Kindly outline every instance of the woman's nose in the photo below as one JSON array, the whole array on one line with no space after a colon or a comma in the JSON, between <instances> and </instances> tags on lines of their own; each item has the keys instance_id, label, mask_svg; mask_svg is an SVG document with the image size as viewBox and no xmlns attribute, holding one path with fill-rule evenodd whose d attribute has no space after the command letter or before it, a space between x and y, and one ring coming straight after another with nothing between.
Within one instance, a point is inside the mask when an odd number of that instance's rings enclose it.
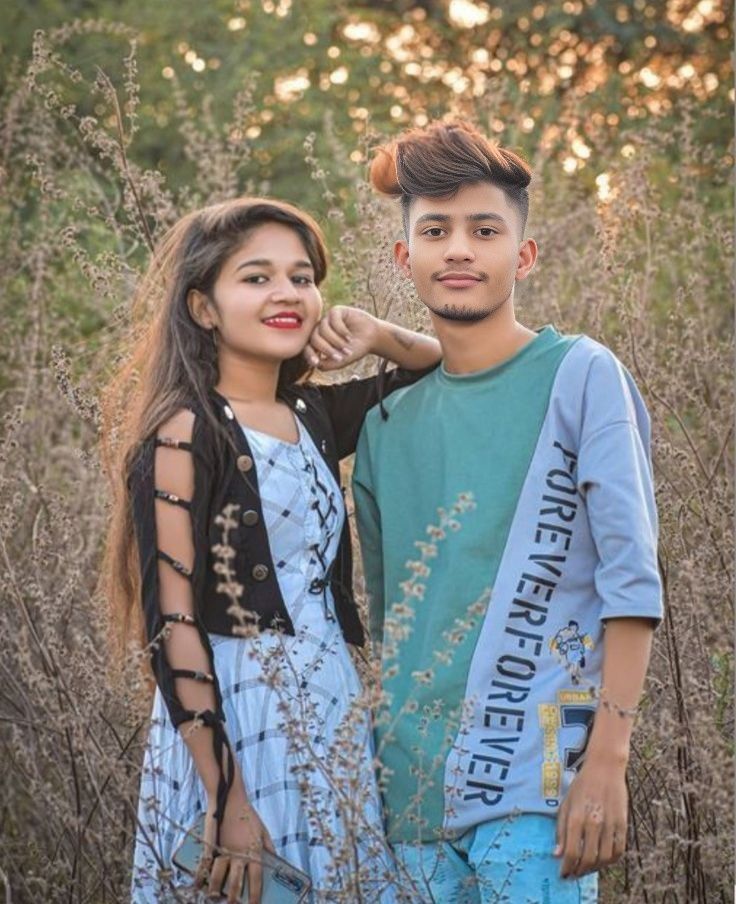
<instances>
[{"instance_id":1,"label":"woman's nose","mask_svg":"<svg viewBox=\"0 0 736 904\"><path fill-rule=\"evenodd\" d=\"M296 286L290 278L286 277L277 281L272 290L272 299L275 301L283 301L292 302L299 299L299 294Z\"/></svg>"}]
</instances>

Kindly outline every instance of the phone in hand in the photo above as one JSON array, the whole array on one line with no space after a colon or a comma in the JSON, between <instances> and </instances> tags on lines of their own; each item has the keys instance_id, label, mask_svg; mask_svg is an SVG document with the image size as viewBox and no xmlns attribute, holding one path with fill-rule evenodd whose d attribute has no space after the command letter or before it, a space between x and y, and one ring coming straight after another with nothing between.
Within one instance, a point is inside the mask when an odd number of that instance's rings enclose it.
<instances>
[{"instance_id":1,"label":"phone in hand","mask_svg":"<svg viewBox=\"0 0 736 904\"><path fill-rule=\"evenodd\" d=\"M260 856L263 873L263 889L261 897L261 904L306 904L308 894L311 889L311 881L308 875L294 866L286 860L263 849ZM184 840L172 857L173 864L181 870L191 875L195 875L202 851L206 816L202 814L193 827L188 830ZM241 904L248 904L249 900L247 876L240 899Z\"/></svg>"}]
</instances>

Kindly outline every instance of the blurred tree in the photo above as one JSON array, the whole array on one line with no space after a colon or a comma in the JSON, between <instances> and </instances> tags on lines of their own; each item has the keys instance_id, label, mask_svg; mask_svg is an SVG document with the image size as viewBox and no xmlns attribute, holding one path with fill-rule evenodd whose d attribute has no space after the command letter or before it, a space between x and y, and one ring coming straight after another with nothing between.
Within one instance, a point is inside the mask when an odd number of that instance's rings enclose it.
<instances>
[{"instance_id":1,"label":"blurred tree","mask_svg":"<svg viewBox=\"0 0 736 904\"><path fill-rule=\"evenodd\" d=\"M554 156L569 175L587 170L584 181L590 184L625 142L621 134L644 125L653 114L664 124L678 97L726 109L730 79L730 21L720 0L563 0L508 0L503 7L469 0L405 0L355 3L281 0L180 0L175 4L141 4L134 0L40 0L23 6L6 4L0 13L0 49L7 62L0 73L1 88L28 62L34 29L51 30L76 17L122 22L137 33L136 63L143 90L135 120L138 131L132 153L140 167L161 170L175 189L192 183L208 147L225 126L233 150L243 153L242 177L249 176L251 186L319 205L321 188L309 178L302 145L305 134L317 133L316 156L332 160L331 185L337 192L354 178L354 166L367 160L366 138L448 114L476 117L495 137L531 155ZM119 87L125 82L125 43L106 34L71 35L60 54L88 80L100 66ZM724 152L731 134L728 120L709 118L702 137ZM59 88L83 112L100 116L103 107L71 83Z\"/></svg>"}]
</instances>

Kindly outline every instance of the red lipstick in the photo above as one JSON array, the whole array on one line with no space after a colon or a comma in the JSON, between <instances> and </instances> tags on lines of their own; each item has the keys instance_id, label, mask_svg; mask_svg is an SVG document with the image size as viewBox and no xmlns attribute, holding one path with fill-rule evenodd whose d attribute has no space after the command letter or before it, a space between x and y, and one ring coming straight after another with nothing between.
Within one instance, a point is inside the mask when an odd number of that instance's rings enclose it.
<instances>
[{"instance_id":1,"label":"red lipstick","mask_svg":"<svg viewBox=\"0 0 736 904\"><path fill-rule=\"evenodd\" d=\"M263 320L264 325L277 329L283 329L292 330L301 328L303 320L301 316L294 312L281 312Z\"/></svg>"}]
</instances>

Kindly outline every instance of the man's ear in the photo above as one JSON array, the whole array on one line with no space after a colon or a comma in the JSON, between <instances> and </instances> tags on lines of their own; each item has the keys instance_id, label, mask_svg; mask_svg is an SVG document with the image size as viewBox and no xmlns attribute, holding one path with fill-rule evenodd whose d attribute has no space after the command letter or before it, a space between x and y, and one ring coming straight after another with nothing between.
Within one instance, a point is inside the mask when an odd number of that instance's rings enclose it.
<instances>
[{"instance_id":1,"label":"man's ear","mask_svg":"<svg viewBox=\"0 0 736 904\"><path fill-rule=\"evenodd\" d=\"M526 278L533 268L537 258L538 247L534 239L529 238L523 241L520 246L516 272L515 277L516 280L522 280Z\"/></svg>"},{"instance_id":2,"label":"man's ear","mask_svg":"<svg viewBox=\"0 0 736 904\"><path fill-rule=\"evenodd\" d=\"M394 246L394 259L397 266L405 276L410 279L412 278L411 266L409 259L409 250L406 241L402 240L397 240Z\"/></svg>"},{"instance_id":3,"label":"man's ear","mask_svg":"<svg viewBox=\"0 0 736 904\"><path fill-rule=\"evenodd\" d=\"M217 324L213 305L207 295L197 289L191 289L187 296L187 304L191 317L197 324L205 329L213 329Z\"/></svg>"}]
</instances>

